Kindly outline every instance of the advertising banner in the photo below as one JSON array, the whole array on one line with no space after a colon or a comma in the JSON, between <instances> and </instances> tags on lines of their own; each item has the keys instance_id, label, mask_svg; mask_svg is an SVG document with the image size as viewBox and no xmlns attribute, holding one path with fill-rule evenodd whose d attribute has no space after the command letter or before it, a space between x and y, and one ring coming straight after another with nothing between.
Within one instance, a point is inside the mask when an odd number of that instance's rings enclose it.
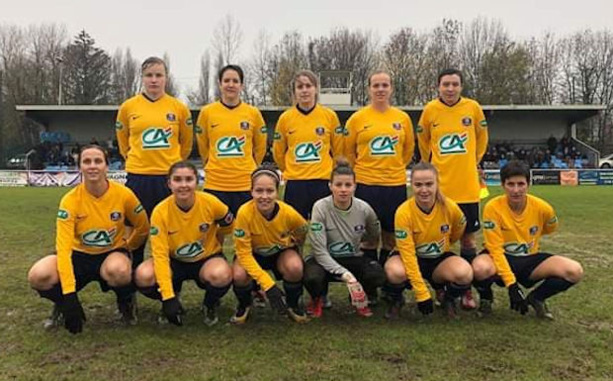
<instances>
[{"instance_id":1,"label":"advertising banner","mask_svg":"<svg viewBox=\"0 0 613 381\"><path fill-rule=\"evenodd\" d=\"M560 172L560 181L561 185L566 186L577 186L578 184L578 174L576 170L566 170Z\"/></svg>"},{"instance_id":2,"label":"advertising banner","mask_svg":"<svg viewBox=\"0 0 613 381\"><path fill-rule=\"evenodd\" d=\"M28 185L27 176L27 172L15 171L0 171L0 187L19 187Z\"/></svg>"},{"instance_id":3,"label":"advertising banner","mask_svg":"<svg viewBox=\"0 0 613 381\"><path fill-rule=\"evenodd\" d=\"M560 185L560 172L556 170L532 170L532 184L537 185Z\"/></svg>"}]
</instances>

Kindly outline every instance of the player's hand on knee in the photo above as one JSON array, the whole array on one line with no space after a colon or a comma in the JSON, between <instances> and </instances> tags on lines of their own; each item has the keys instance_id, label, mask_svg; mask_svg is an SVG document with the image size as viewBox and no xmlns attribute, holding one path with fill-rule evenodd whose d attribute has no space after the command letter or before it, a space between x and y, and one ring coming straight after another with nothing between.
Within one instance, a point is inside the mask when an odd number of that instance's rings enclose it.
<instances>
[{"instance_id":1,"label":"player's hand on knee","mask_svg":"<svg viewBox=\"0 0 613 381\"><path fill-rule=\"evenodd\" d=\"M283 292L275 285L266 291L266 295L269 301L271 308L279 314L283 314L287 313L287 306L283 298L284 296Z\"/></svg>"},{"instance_id":2,"label":"player's hand on knee","mask_svg":"<svg viewBox=\"0 0 613 381\"><path fill-rule=\"evenodd\" d=\"M524 294L522 290L517 283L513 283L508 287L508 291L510 303L510 308L524 315L528 312L528 304Z\"/></svg>"},{"instance_id":3,"label":"player's hand on knee","mask_svg":"<svg viewBox=\"0 0 613 381\"><path fill-rule=\"evenodd\" d=\"M417 303L418 310L425 316L430 314L434 312L434 306L433 302L431 298L428 299Z\"/></svg>"},{"instance_id":4,"label":"player's hand on knee","mask_svg":"<svg viewBox=\"0 0 613 381\"><path fill-rule=\"evenodd\" d=\"M83 324L86 320L85 314L76 292L75 292L64 295L64 299L61 306L62 313L65 321L64 325L66 329L70 332L74 334L82 332Z\"/></svg>"},{"instance_id":5,"label":"player's hand on knee","mask_svg":"<svg viewBox=\"0 0 613 381\"><path fill-rule=\"evenodd\" d=\"M168 320L171 323L178 326L183 326L182 318L182 314L184 313L182 305L177 297L173 297L173 298L166 300L162 302L163 304L162 309L165 316Z\"/></svg>"}]
</instances>

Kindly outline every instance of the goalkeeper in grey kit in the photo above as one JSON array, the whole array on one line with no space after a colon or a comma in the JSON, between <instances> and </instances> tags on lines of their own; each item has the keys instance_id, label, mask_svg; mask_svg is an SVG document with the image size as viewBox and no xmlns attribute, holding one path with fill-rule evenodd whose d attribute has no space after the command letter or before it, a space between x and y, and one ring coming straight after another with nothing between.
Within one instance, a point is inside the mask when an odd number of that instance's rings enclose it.
<instances>
[{"instance_id":1,"label":"goalkeeper in grey kit","mask_svg":"<svg viewBox=\"0 0 613 381\"><path fill-rule=\"evenodd\" d=\"M371 259L360 246L363 241L376 244L380 233L380 224L372 207L364 201L354 197L356 185L355 175L348 162L338 159L329 184L332 195L319 200L313 206L309 236L312 250L311 255L306 261L303 282L312 298L306 310L314 317L321 317L323 302L322 297L329 281L342 281L346 283L354 306L358 315L367 317L372 315L366 295L375 294L376 289L385 283L385 274L379 263Z\"/></svg>"}]
</instances>

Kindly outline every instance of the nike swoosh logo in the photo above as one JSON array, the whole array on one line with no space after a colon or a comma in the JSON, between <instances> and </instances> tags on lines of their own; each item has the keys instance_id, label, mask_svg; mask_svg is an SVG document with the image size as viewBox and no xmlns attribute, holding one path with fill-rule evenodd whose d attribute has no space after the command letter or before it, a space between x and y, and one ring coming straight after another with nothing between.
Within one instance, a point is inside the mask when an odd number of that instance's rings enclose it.
<instances>
[{"instance_id":1,"label":"nike swoosh logo","mask_svg":"<svg viewBox=\"0 0 613 381\"><path fill-rule=\"evenodd\" d=\"M131 117L132 120L136 120L136 119L140 118L140 115L136 115Z\"/></svg>"},{"instance_id":2,"label":"nike swoosh logo","mask_svg":"<svg viewBox=\"0 0 613 381\"><path fill-rule=\"evenodd\" d=\"M178 232L178 230L176 231L168 231L168 235L172 235Z\"/></svg>"},{"instance_id":3,"label":"nike swoosh logo","mask_svg":"<svg viewBox=\"0 0 613 381\"><path fill-rule=\"evenodd\" d=\"M371 127L372 127L372 123L371 125L366 125L362 128L365 130Z\"/></svg>"},{"instance_id":4,"label":"nike swoosh logo","mask_svg":"<svg viewBox=\"0 0 613 381\"><path fill-rule=\"evenodd\" d=\"M439 123L433 123L432 126L433 128L439 126Z\"/></svg>"},{"instance_id":5,"label":"nike swoosh logo","mask_svg":"<svg viewBox=\"0 0 613 381\"><path fill-rule=\"evenodd\" d=\"M288 131L288 134L290 135L296 132L296 130L292 130Z\"/></svg>"},{"instance_id":6,"label":"nike swoosh logo","mask_svg":"<svg viewBox=\"0 0 613 381\"><path fill-rule=\"evenodd\" d=\"M82 219L87 217L84 215L78 215L77 214L76 219Z\"/></svg>"},{"instance_id":7,"label":"nike swoosh logo","mask_svg":"<svg viewBox=\"0 0 613 381\"><path fill-rule=\"evenodd\" d=\"M216 124L211 124L211 128L214 128L218 126L220 124L218 123Z\"/></svg>"}]
</instances>

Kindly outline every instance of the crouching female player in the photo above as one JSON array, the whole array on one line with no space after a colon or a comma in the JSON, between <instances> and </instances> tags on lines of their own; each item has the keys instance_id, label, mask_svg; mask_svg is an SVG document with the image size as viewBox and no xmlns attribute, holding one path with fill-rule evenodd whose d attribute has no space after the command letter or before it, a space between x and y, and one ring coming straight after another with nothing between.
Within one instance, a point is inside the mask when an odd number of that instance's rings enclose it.
<instances>
[{"instance_id":1,"label":"crouching female player","mask_svg":"<svg viewBox=\"0 0 613 381\"><path fill-rule=\"evenodd\" d=\"M230 319L233 324L244 324L249 315L252 303L252 278L265 291L272 308L281 314L287 313L292 320L300 323L308 321L306 314L298 303L303 291L303 260L297 248L305 241L307 222L299 213L286 203L278 200L279 176L272 166L264 165L255 170L252 175L251 194L253 198L239 208L234 227L234 240L237 259L234 263L234 290L239 302L236 314ZM275 282L265 270L272 270L277 279L282 279L287 301L283 301L283 292L276 286Z\"/></svg>"},{"instance_id":2,"label":"crouching female player","mask_svg":"<svg viewBox=\"0 0 613 381\"><path fill-rule=\"evenodd\" d=\"M374 248L368 256L368 251L361 248L362 243L375 247L380 233L379 221L372 207L364 201L354 197L356 187L355 174L348 162L339 159L332 173L329 185L332 195L317 201L313 208L309 235L313 254L305 263L305 285L312 297L307 311L314 317L321 317L323 302L322 297L330 281L341 280L347 284L353 304L359 315L368 317L372 315L363 291L368 295L376 295L377 288L382 286L385 280L385 275L381 266L373 257L377 254Z\"/></svg>"},{"instance_id":3,"label":"crouching female player","mask_svg":"<svg viewBox=\"0 0 613 381\"><path fill-rule=\"evenodd\" d=\"M501 181L505 194L491 199L486 205L483 212L485 247L489 255L479 255L473 262L476 287L480 294L480 304L479 311L483 314L490 313L493 300L491 285L494 281L502 282L508 290L511 308L525 315L529 305L533 306L539 318L553 319L553 315L549 310L545 302L549 298L566 290L581 280L583 275L583 268L578 262L562 256L541 252L538 247L541 236L554 232L559 224L554 210L546 201L527 193L530 181L530 170L526 165L518 161L510 161L501 171ZM519 285L530 288L540 281L544 281L525 298Z\"/></svg>"},{"instance_id":4,"label":"crouching female player","mask_svg":"<svg viewBox=\"0 0 613 381\"><path fill-rule=\"evenodd\" d=\"M103 291L111 289L116 293L118 308L125 323L136 324L136 311L131 297L133 293L130 251L137 248L145 242L148 234L149 225L147 217L139 201L131 190L120 184L107 180L108 160L106 152L98 145L87 145L81 149L78 161L83 182L68 192L61 200L56 223L56 255L49 255L36 262L29 272L28 279L31 286L43 297L51 300L55 305L51 319L45 322L45 327L49 328L59 324L63 317L65 327L72 333L81 333L85 316L77 292L90 282L98 281ZM133 229L129 237L125 240L126 224L129 220Z\"/></svg>"},{"instance_id":5,"label":"crouching female player","mask_svg":"<svg viewBox=\"0 0 613 381\"><path fill-rule=\"evenodd\" d=\"M232 283L232 270L222 253L223 236L232 228L233 216L228 207L211 194L196 191L198 176L196 166L186 161L182 161L172 165L169 171L168 185L173 194L154 207L152 216L150 237L152 249L152 258L144 262L137 268L135 278L137 287L147 297L162 301L162 313L174 325L182 325L183 308L177 294L181 291L182 283L186 280L194 280L199 288L207 290L203 300L204 323L210 327L218 322L216 307L220 299L226 294Z\"/></svg>"},{"instance_id":6,"label":"crouching female player","mask_svg":"<svg viewBox=\"0 0 613 381\"><path fill-rule=\"evenodd\" d=\"M388 282L386 288L391 301L385 317L392 318L398 317L403 301L402 292L408 280L415 292L415 297L419 311L425 315L433 312L433 303L430 292L427 288L424 279L434 285L446 287L444 306L449 317L455 317L457 312L457 304L462 293L470 287L473 278L472 267L466 260L450 251L451 245L463 236L466 220L461 210L456 203L441 194L438 187L438 174L434 166L428 163L419 163L413 167L411 174L411 184L413 196L399 207L395 216L397 250L401 254L392 256L384 266Z\"/></svg>"}]
</instances>

